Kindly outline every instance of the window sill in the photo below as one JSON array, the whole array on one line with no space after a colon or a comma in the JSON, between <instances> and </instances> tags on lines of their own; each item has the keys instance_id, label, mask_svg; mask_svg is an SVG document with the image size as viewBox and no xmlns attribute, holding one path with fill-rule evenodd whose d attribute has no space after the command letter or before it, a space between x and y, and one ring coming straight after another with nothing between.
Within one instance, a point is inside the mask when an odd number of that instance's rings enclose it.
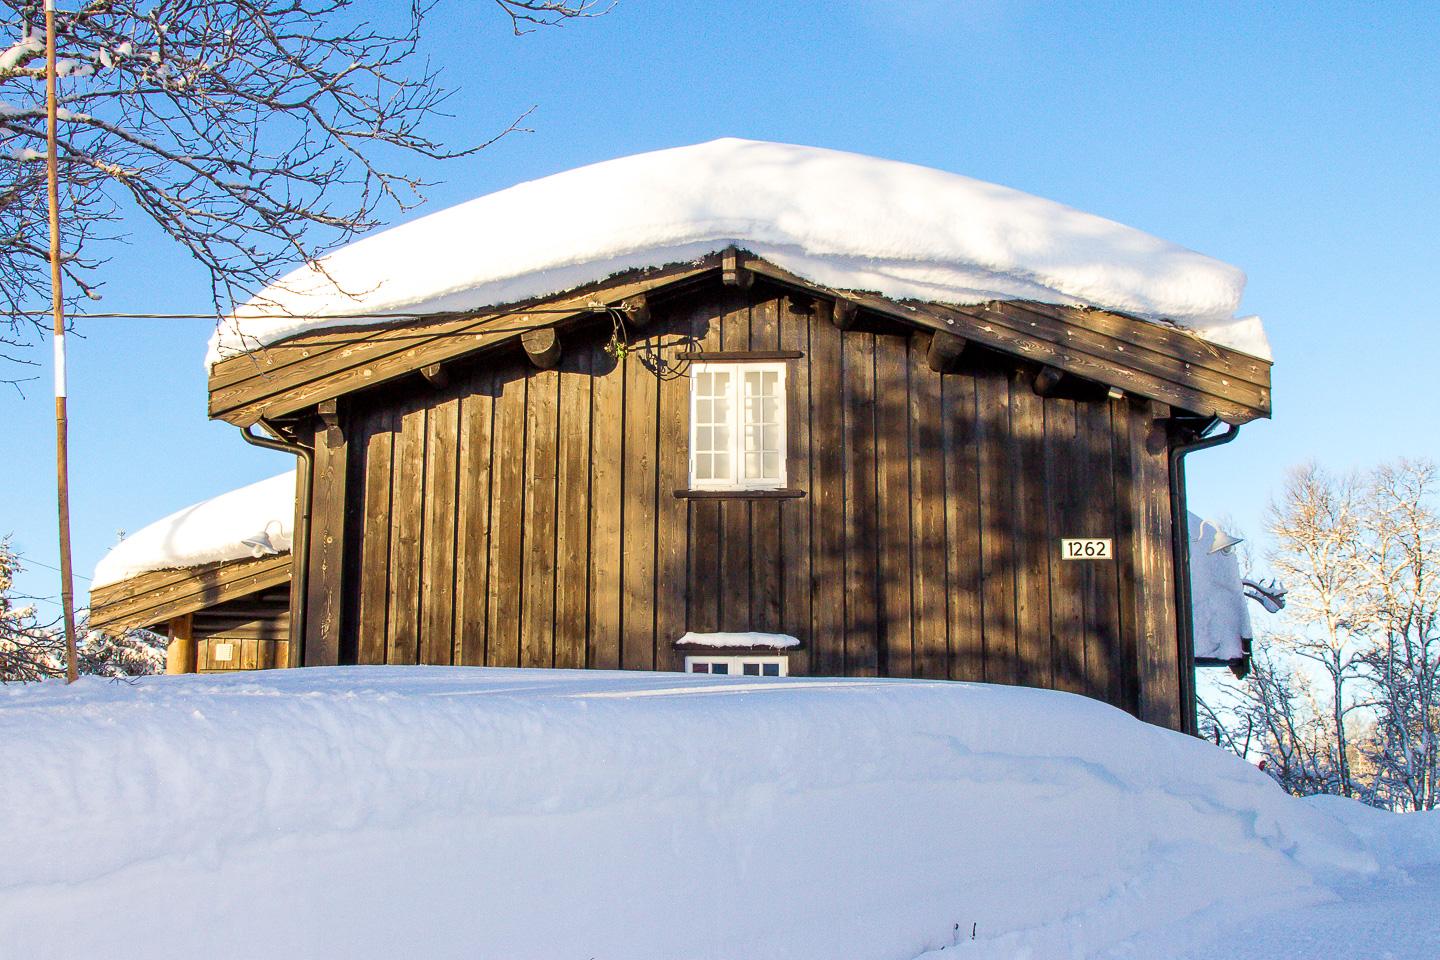
<instances>
[{"instance_id":1,"label":"window sill","mask_svg":"<svg viewBox=\"0 0 1440 960\"><path fill-rule=\"evenodd\" d=\"M792 499L804 497L806 491L794 488L748 489L682 489L674 490L674 496L679 499L734 499L749 500Z\"/></svg>"}]
</instances>

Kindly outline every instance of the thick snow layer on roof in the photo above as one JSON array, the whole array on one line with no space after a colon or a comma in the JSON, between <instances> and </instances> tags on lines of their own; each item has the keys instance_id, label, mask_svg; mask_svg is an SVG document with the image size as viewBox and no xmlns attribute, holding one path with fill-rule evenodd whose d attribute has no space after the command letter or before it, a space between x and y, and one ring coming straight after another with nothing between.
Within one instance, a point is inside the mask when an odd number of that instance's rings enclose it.
<instances>
[{"instance_id":1,"label":"thick snow layer on roof","mask_svg":"<svg viewBox=\"0 0 1440 960\"><path fill-rule=\"evenodd\" d=\"M1258 319L1234 317L1246 281L1241 270L1132 228L1018 191L931 168L832 150L736 139L723 139L603 162L520 184L366 237L284 277L223 323L211 343L209 362L305 331L379 314L465 310L553 294L630 269L690 261L734 243L822 286L878 292L886 296L965 304L1008 298L1093 306L1180 324L1215 342L1268 358L1268 345Z\"/></svg>"},{"instance_id":2,"label":"thick snow layer on roof","mask_svg":"<svg viewBox=\"0 0 1440 960\"><path fill-rule=\"evenodd\" d=\"M1232 548L1215 550L1216 538L1222 531L1216 523L1191 512L1188 516L1188 532L1190 540L1190 573L1194 643L1194 655L1199 658L1234 660L1244 656L1243 641L1254 639L1248 600L1244 592L1238 558Z\"/></svg>"},{"instance_id":3,"label":"thick snow layer on roof","mask_svg":"<svg viewBox=\"0 0 1440 960\"><path fill-rule=\"evenodd\" d=\"M295 505L295 471L291 471L238 489L183 509L149 525L125 538L105 555L95 568L92 587L100 587L155 570L196 566L219 561L262 556L269 552L285 552L290 549ZM263 549L268 542L274 551Z\"/></svg>"},{"instance_id":4,"label":"thick snow layer on roof","mask_svg":"<svg viewBox=\"0 0 1440 960\"><path fill-rule=\"evenodd\" d=\"M687 632L677 641L677 645L693 645L716 648L756 648L787 649L801 646L798 638L789 635L757 632L715 632L707 633Z\"/></svg>"},{"instance_id":5,"label":"thick snow layer on roof","mask_svg":"<svg viewBox=\"0 0 1440 960\"><path fill-rule=\"evenodd\" d=\"M1335 883L1372 884L1385 864L1337 818L1287 795L1263 773L1206 742L1144 724L1109 706L1074 695L1004 686L891 680L717 678L637 672L378 667L269 671L259 674L0 686L0 830L7 839L0 877L0 938L6 956L458 958L861 958L1170 957L1245 920L1336 900ZM1260 957L1236 941L1227 960Z\"/></svg>"}]
</instances>

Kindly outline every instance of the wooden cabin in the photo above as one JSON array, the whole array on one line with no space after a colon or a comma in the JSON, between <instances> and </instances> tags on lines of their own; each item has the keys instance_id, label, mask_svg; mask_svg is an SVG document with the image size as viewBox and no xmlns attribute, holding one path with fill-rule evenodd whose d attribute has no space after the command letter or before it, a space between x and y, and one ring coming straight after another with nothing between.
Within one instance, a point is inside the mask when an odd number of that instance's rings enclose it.
<instances>
[{"instance_id":1,"label":"wooden cabin","mask_svg":"<svg viewBox=\"0 0 1440 960\"><path fill-rule=\"evenodd\" d=\"M1270 362L1163 324L1111 311L1004 298L969 307L824 286L736 244L696 259L625 271L554 295L433 318L305 331L211 366L209 413L301 458L300 497L289 583L290 664L439 664L933 678L1031 685L1084 693L1171 729L1194 729L1193 656L1186 628L1183 452L1221 424L1238 425L1270 413ZM195 632L218 607L157 606L157 621L187 615ZM752 634L727 646L715 634Z\"/></svg>"}]
</instances>

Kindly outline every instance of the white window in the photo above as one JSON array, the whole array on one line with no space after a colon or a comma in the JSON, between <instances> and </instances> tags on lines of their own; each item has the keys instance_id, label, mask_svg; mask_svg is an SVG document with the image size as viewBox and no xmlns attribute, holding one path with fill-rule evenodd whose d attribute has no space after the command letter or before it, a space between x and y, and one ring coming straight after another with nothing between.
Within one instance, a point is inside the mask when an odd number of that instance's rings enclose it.
<instances>
[{"instance_id":1,"label":"white window","mask_svg":"<svg viewBox=\"0 0 1440 960\"><path fill-rule=\"evenodd\" d=\"M690 673L739 676L788 676L788 656L768 656L730 655L724 656L698 655L685 657L685 672Z\"/></svg>"},{"instance_id":2,"label":"white window","mask_svg":"<svg viewBox=\"0 0 1440 960\"><path fill-rule=\"evenodd\" d=\"M690 485L697 489L768 489L786 486L786 452L785 365L781 363L719 363L701 362L691 367Z\"/></svg>"}]
</instances>

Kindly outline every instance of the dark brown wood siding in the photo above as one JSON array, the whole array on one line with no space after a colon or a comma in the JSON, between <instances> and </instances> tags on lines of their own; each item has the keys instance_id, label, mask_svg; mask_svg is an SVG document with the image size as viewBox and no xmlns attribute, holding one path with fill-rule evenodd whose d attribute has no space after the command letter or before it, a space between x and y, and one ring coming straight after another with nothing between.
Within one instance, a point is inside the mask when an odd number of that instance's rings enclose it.
<instances>
[{"instance_id":1,"label":"dark brown wood siding","mask_svg":"<svg viewBox=\"0 0 1440 960\"><path fill-rule=\"evenodd\" d=\"M287 586L280 586L198 610L191 615L191 632L196 645L196 669L202 673L287 667L290 629L290 592Z\"/></svg>"},{"instance_id":2,"label":"dark brown wood siding","mask_svg":"<svg viewBox=\"0 0 1440 960\"><path fill-rule=\"evenodd\" d=\"M831 321L828 303L793 300L762 284L750 290L717 286L653 307L653 322L617 357L603 347L611 331L565 331L559 369L538 371L516 347L454 363L440 387L418 376L341 398L346 469L327 464L327 476L346 476L343 530L325 542L342 546L345 560L312 567L311 595L342 597L338 643L323 620L327 646L360 663L439 663L677 670L683 661L672 645L686 630L785 632L800 638L791 673L910 676L1051 686L1093 696L1172 727L1180 724L1179 662L1174 631L1165 406L1075 385L1041 396L1031 387L1038 367L1019 358L971 350L952 373L936 374L926 362L930 334L879 318L842 332ZM687 351L799 352L788 364L788 485L804 495L786 499L688 499L674 494L687 487L688 398ZM1112 537L1117 559L1093 562L1060 560L1061 537ZM340 513L317 493L317 513Z\"/></svg>"}]
</instances>

